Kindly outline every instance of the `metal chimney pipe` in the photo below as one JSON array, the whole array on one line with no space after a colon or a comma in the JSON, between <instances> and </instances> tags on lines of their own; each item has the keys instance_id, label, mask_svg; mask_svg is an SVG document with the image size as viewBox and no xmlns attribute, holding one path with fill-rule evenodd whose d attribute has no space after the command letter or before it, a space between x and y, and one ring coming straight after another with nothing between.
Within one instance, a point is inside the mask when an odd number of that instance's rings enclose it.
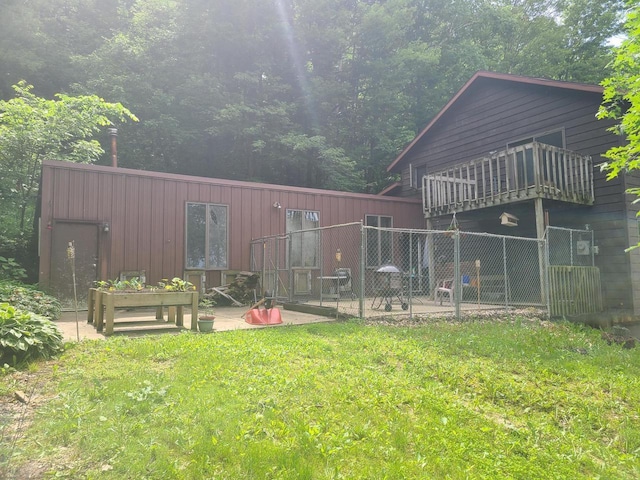
<instances>
[{"instance_id":1,"label":"metal chimney pipe","mask_svg":"<svg viewBox=\"0 0 640 480\"><path fill-rule=\"evenodd\" d=\"M111 149L112 167L117 167L118 160L117 155L117 132L118 132L117 128L109 128L108 131L111 138Z\"/></svg>"}]
</instances>

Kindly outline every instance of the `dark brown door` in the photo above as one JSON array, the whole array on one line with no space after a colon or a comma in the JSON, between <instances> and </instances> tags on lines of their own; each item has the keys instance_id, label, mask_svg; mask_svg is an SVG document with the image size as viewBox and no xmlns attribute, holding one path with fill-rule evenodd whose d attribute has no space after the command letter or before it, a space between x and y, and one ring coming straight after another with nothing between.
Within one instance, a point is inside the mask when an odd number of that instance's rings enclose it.
<instances>
[{"instance_id":1,"label":"dark brown door","mask_svg":"<svg viewBox=\"0 0 640 480\"><path fill-rule=\"evenodd\" d=\"M64 308L74 307L74 275L79 308L85 308L88 290L97 278L98 254L98 225L94 224L66 222L56 222L53 231L53 237L50 286L53 294L60 299ZM74 263L69 259L68 248L70 243L74 244L75 254ZM71 267L75 266L75 273Z\"/></svg>"}]
</instances>

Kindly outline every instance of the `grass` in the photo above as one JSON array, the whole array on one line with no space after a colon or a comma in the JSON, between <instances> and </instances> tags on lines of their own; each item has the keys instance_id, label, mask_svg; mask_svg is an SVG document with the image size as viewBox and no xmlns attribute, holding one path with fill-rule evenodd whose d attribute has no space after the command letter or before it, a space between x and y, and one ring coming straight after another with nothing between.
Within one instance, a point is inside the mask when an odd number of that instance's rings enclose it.
<instances>
[{"instance_id":1,"label":"grass","mask_svg":"<svg viewBox=\"0 0 640 480\"><path fill-rule=\"evenodd\" d=\"M597 331L566 324L519 320L509 322L436 322L420 327L367 326L353 322L218 333L213 335L186 334L134 339L119 338L78 344L65 353L41 388L57 395L42 406L13 451L9 467L15 471L34 461L48 466L44 478L159 479L276 479L549 478L640 478L640 352L607 345Z\"/></svg>"}]
</instances>

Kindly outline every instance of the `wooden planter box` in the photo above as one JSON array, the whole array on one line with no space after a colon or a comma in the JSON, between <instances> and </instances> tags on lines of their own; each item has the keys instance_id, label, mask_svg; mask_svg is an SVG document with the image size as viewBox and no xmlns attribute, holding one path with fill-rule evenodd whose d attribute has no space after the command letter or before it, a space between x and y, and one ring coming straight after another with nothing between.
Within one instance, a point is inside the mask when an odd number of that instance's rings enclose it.
<instances>
[{"instance_id":1,"label":"wooden planter box","mask_svg":"<svg viewBox=\"0 0 640 480\"><path fill-rule=\"evenodd\" d=\"M144 291L138 292L115 292L103 291L93 288L89 290L88 303L88 322L93 323L98 331L102 331L106 323L105 335L113 335L114 313L116 308L156 307L156 319L163 319L162 312L164 307L174 307L169 309L169 321L175 320L176 326L183 326L183 315L185 306L190 307L192 316L191 329L197 331L198 301L198 292L194 291L186 292L169 292L165 291L153 292Z\"/></svg>"}]
</instances>

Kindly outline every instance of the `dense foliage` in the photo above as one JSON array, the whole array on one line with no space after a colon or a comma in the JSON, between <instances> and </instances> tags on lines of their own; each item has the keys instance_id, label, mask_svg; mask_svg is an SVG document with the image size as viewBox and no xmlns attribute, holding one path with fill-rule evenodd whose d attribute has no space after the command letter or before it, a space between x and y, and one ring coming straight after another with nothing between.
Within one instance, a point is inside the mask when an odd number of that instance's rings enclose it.
<instances>
[{"instance_id":1,"label":"dense foliage","mask_svg":"<svg viewBox=\"0 0 640 480\"><path fill-rule=\"evenodd\" d=\"M61 312L61 306L59 300L39 290L36 286L26 285L18 282L0 281L0 303L8 303L16 308L34 313L46 317L51 320L56 320L60 318Z\"/></svg>"},{"instance_id":2,"label":"dense foliage","mask_svg":"<svg viewBox=\"0 0 640 480\"><path fill-rule=\"evenodd\" d=\"M61 333L53 322L46 318L30 312L18 309L7 303L0 303L0 364L16 365L39 358L49 358L63 352L63 341Z\"/></svg>"},{"instance_id":3,"label":"dense foliage","mask_svg":"<svg viewBox=\"0 0 640 480\"><path fill-rule=\"evenodd\" d=\"M604 166L608 173L609 178L615 177L623 171L640 169L640 5L631 2L625 25L626 38L616 50L613 64L614 74L603 82L605 88L603 104L599 113L599 117L613 119L618 123L611 130L628 140L623 145L612 148L604 155L610 160ZM636 188L630 191L640 195L640 189Z\"/></svg>"},{"instance_id":4,"label":"dense foliage","mask_svg":"<svg viewBox=\"0 0 640 480\"><path fill-rule=\"evenodd\" d=\"M15 97L6 101L0 99L0 168L4 174L0 186L0 236L25 241L31 231L39 181L42 160L47 158L87 163L97 160L104 151L98 141L93 138L97 132L113 123L136 118L119 103L109 103L94 95L71 96L57 93L55 100L48 100L34 95L32 86L22 81L14 85Z\"/></svg>"}]
</instances>

